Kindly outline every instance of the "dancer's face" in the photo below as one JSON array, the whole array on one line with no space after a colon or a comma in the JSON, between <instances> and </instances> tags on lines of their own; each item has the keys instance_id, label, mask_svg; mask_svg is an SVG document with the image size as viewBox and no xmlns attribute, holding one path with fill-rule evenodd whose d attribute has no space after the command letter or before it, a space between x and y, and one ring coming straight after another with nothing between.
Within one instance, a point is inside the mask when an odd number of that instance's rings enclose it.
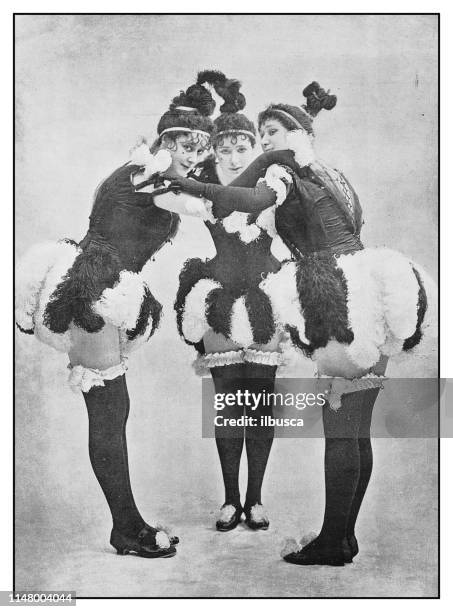
<instances>
[{"instance_id":1,"label":"dancer's face","mask_svg":"<svg viewBox=\"0 0 453 612\"><path fill-rule=\"evenodd\" d=\"M253 148L249 137L243 134L239 134L226 137L219 143L215 149L216 156L220 167L225 178L230 182L236 178L249 164L252 160L253 156Z\"/></svg>"},{"instance_id":2,"label":"dancer's face","mask_svg":"<svg viewBox=\"0 0 453 612\"><path fill-rule=\"evenodd\" d=\"M170 172L183 177L198 163L202 161L209 148L209 144L207 139L201 138L197 133L187 133L189 134L179 135L173 139L164 137L163 146L168 149L172 157L172 163L169 169Z\"/></svg>"},{"instance_id":3,"label":"dancer's face","mask_svg":"<svg viewBox=\"0 0 453 612\"><path fill-rule=\"evenodd\" d=\"M273 119L267 119L260 127L261 145L264 152L282 150L286 149L286 136L289 130L287 130L278 120L271 118Z\"/></svg>"}]
</instances>

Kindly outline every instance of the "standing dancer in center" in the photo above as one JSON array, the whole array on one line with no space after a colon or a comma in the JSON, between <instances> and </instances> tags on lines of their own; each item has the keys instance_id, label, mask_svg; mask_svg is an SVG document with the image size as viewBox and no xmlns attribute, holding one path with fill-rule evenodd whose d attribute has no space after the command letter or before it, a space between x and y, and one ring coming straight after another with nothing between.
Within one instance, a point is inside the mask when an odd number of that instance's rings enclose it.
<instances>
[{"instance_id":1,"label":"standing dancer in center","mask_svg":"<svg viewBox=\"0 0 453 612\"><path fill-rule=\"evenodd\" d=\"M266 230L263 217L261 225L251 222L250 215L236 211L219 221L213 217L206 221L217 251L216 257L208 261L194 259L187 261L180 275L180 286L175 304L179 331L187 343L195 346L199 353L197 364L210 369L217 393L233 393L246 388L251 392L273 392L277 365L281 362L280 344L281 332L275 322L269 297L259 288L259 283L271 272L276 272L281 264L270 252L272 237ZM244 512L247 526L253 530L268 529L269 521L261 501L261 489L274 434L273 427L251 427L243 428L219 426L214 432L221 465L225 489L225 501L215 526L220 531L233 530L239 523ZM238 112L244 108L245 100L238 81L228 80L219 72L215 81L210 71L198 77L203 81L215 82L215 89L225 102L220 108L221 114L214 122L213 145L217 161L212 157L203 162L194 176L200 181L227 185L251 162L256 139L255 125L243 114ZM244 505L240 504L239 469L245 439L248 466L248 482ZM239 418L244 414L244 406L236 404L222 410L222 417ZM272 408L263 400L253 416L272 415Z\"/></svg>"}]
</instances>

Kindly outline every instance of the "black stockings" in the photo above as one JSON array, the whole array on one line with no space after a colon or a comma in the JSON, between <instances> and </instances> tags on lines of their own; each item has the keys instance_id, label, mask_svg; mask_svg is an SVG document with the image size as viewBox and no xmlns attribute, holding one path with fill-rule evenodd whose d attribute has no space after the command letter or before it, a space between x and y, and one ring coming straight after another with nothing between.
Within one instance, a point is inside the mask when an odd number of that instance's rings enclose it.
<instances>
[{"instance_id":1,"label":"black stockings","mask_svg":"<svg viewBox=\"0 0 453 612\"><path fill-rule=\"evenodd\" d=\"M261 502L261 490L268 459L273 442L274 430L273 426L238 427L216 427L215 434L217 447L221 465L225 489L225 504L240 505L239 477L240 462L245 439L248 467L248 481L245 504L245 508L249 509L254 505ZM243 391L247 389L252 393L271 393L274 388L276 367L257 364L234 364L211 369L215 387L216 393L235 393L239 390ZM222 412L223 418L233 418L238 419L243 416L251 416L260 422L261 417L272 416L272 405L268 406L266 401L261 401L254 412L238 404L224 408Z\"/></svg>"},{"instance_id":2,"label":"black stockings","mask_svg":"<svg viewBox=\"0 0 453 612\"><path fill-rule=\"evenodd\" d=\"M94 472L107 500L112 515L114 527L126 535L133 537L145 526L145 522L141 516L135 504L130 484L126 437L126 424L129 412L129 399L125 376L123 375L111 380L104 380L105 387L95 386L88 392L83 394L88 411L89 423L89 455Z\"/></svg>"},{"instance_id":3,"label":"black stockings","mask_svg":"<svg viewBox=\"0 0 453 612\"><path fill-rule=\"evenodd\" d=\"M358 514L371 476L373 460L370 433L372 410L380 389L371 389L344 395L339 411L334 411L326 404L323 410L323 418L325 438L325 489L326 497L324 521L318 540L333 545L340 545L344 537L353 535Z\"/></svg>"}]
</instances>

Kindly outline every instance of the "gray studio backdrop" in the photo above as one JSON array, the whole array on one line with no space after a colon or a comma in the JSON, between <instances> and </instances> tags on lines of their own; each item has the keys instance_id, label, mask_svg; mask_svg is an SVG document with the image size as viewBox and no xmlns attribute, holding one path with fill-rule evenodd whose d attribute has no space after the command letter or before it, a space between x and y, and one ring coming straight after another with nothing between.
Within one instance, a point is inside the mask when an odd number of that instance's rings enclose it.
<instances>
[{"instance_id":1,"label":"gray studio backdrop","mask_svg":"<svg viewBox=\"0 0 453 612\"><path fill-rule=\"evenodd\" d=\"M79 595L219 596L246 595L435 595L437 575L437 444L435 440L375 440L375 470L358 527L363 553L348 571L289 567L278 559L282 540L320 528L323 506L322 440L276 440L264 486L264 499L271 518L271 531L255 534L241 528L227 535L213 531L214 513L224 499L214 440L201 438L201 384L190 367L194 352L178 338L172 307L180 268L187 257L211 257L214 252L207 229L195 219L184 219L176 240L159 255L160 266L146 267L154 295L164 304L164 321L151 343L130 358L128 380L132 406L128 429L132 481L138 504L147 519L173 523L182 541L175 559L149 560L116 557L108 544L110 515L90 467L87 450L87 422L83 398L67 388L67 357L25 335L16 336L16 589L76 589ZM324 159L344 171L361 197L365 221L362 238L367 246L389 246L410 255L437 278L437 18L433 16L198 16L16 16L16 248L19 257L31 243L64 237L83 238L94 191L101 179L125 161L139 134L154 138L157 121L174 95L192 83L199 69L216 68L242 80L247 102L246 113L253 118L270 102L302 103L302 88L314 79L338 95L338 107L316 119L317 150ZM416 361L389 366L393 376L436 376L436 364ZM310 376L314 368L300 358L292 364L294 376ZM275 254L286 256L283 245L276 243Z\"/></svg>"}]
</instances>

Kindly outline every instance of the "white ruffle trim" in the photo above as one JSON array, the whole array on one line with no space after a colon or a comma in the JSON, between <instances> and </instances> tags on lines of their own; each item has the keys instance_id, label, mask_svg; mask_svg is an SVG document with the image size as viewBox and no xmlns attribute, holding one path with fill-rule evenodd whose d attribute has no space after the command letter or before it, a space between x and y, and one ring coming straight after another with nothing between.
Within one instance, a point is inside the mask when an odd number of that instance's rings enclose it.
<instances>
[{"instance_id":1,"label":"white ruffle trim","mask_svg":"<svg viewBox=\"0 0 453 612\"><path fill-rule=\"evenodd\" d=\"M209 353L198 357L192 364L196 374L200 376L206 375L210 373L209 369L213 367L220 367L240 363L254 363L273 366L279 366L285 362L285 358L281 352L273 351L261 351L249 348L235 351L229 351L221 353Z\"/></svg>"},{"instance_id":2,"label":"white ruffle trim","mask_svg":"<svg viewBox=\"0 0 453 612\"><path fill-rule=\"evenodd\" d=\"M99 299L93 306L93 310L98 314L106 321L123 330L133 329L136 325L144 296L144 291L147 285L141 275L127 271L121 271L119 280L113 288L108 288L104 290Z\"/></svg>"},{"instance_id":3,"label":"white ruffle trim","mask_svg":"<svg viewBox=\"0 0 453 612\"><path fill-rule=\"evenodd\" d=\"M19 326L27 330L33 330L35 323L35 316L43 287L48 273L59 257L69 253L69 258L72 262L79 250L71 244L64 242L45 242L31 247L16 264L15 301L16 307L15 314L16 320Z\"/></svg>"},{"instance_id":4,"label":"white ruffle trim","mask_svg":"<svg viewBox=\"0 0 453 612\"><path fill-rule=\"evenodd\" d=\"M265 231L272 238L276 238L277 234L275 223L275 218L276 204L263 210L257 218L255 222L258 227Z\"/></svg>"},{"instance_id":5,"label":"white ruffle trim","mask_svg":"<svg viewBox=\"0 0 453 612\"><path fill-rule=\"evenodd\" d=\"M282 168L275 163L268 168L264 177L258 180L258 184L263 182L276 193L276 199L275 206L280 206L286 199L288 193L287 188L287 184L292 182L291 176Z\"/></svg>"},{"instance_id":6,"label":"white ruffle trim","mask_svg":"<svg viewBox=\"0 0 453 612\"><path fill-rule=\"evenodd\" d=\"M249 346L254 343L253 336L253 332L248 313L245 301L245 297L242 296L233 303L231 314L231 321L230 338L237 344L244 348Z\"/></svg>"},{"instance_id":7,"label":"white ruffle trim","mask_svg":"<svg viewBox=\"0 0 453 612\"><path fill-rule=\"evenodd\" d=\"M275 226L275 209L284 202L287 196L287 184L292 182L291 177L286 170L277 164L269 166L264 177L258 180L258 183L263 182L276 193L276 203L262 211L254 223L248 223L249 214L236 211L224 218L221 222L225 230L229 233L238 233L241 240L245 243L249 243L259 238L262 230L266 231L271 237L275 237L277 234Z\"/></svg>"},{"instance_id":8,"label":"white ruffle trim","mask_svg":"<svg viewBox=\"0 0 453 612\"><path fill-rule=\"evenodd\" d=\"M305 321L301 310L299 298L297 291L296 278L296 266L295 262L289 262L282 264L281 268L278 272L269 274L260 284L259 286L268 296L271 302L272 308L277 321L282 328L287 324L296 328L302 341L308 344L308 341L305 335Z\"/></svg>"},{"instance_id":9,"label":"white ruffle trim","mask_svg":"<svg viewBox=\"0 0 453 612\"><path fill-rule=\"evenodd\" d=\"M182 318L182 333L185 339L191 342L199 342L205 333L210 328L206 318L206 299L209 293L213 290L221 287L221 284L211 279L201 279L194 285L185 298L184 306L184 310Z\"/></svg>"},{"instance_id":10,"label":"white ruffle trim","mask_svg":"<svg viewBox=\"0 0 453 612\"><path fill-rule=\"evenodd\" d=\"M295 153L295 161L302 167L306 166L316 161L312 143L313 139L308 133L303 130L290 130L286 135L286 147Z\"/></svg>"},{"instance_id":11,"label":"white ruffle trim","mask_svg":"<svg viewBox=\"0 0 453 612\"><path fill-rule=\"evenodd\" d=\"M74 366L71 364L67 365L70 372L68 379L69 384L73 391L77 392L78 391L87 392L93 387L98 386L105 387L104 380L112 380L124 374L127 370L126 362L123 359L122 362L104 370L101 370L89 368L79 365Z\"/></svg>"},{"instance_id":12,"label":"white ruffle trim","mask_svg":"<svg viewBox=\"0 0 453 612\"><path fill-rule=\"evenodd\" d=\"M148 144L146 142L142 142L131 150L130 159L130 164L138 165L144 168L141 178L145 180L154 174L159 172L163 172L169 168L172 162L172 158L170 153L168 150L164 149L159 150L155 155L151 154Z\"/></svg>"},{"instance_id":13,"label":"white ruffle trim","mask_svg":"<svg viewBox=\"0 0 453 612\"><path fill-rule=\"evenodd\" d=\"M326 399L329 403L330 408L336 411L341 407L341 401L343 395L363 390L377 388L381 389L384 388L384 381L389 378L371 373L363 376L361 378L349 379L338 377L328 377L320 376L318 385L322 390Z\"/></svg>"},{"instance_id":14,"label":"white ruffle trim","mask_svg":"<svg viewBox=\"0 0 453 612\"><path fill-rule=\"evenodd\" d=\"M80 250L77 246L66 242L59 242L55 253L56 257L52 265L43 279L37 302L37 307L34 315L35 331L35 337L44 343L49 345L61 352L68 353L71 346L71 335L69 330L61 334L52 332L45 324L44 319L46 308L51 296L60 282L64 279L68 271L72 266Z\"/></svg>"},{"instance_id":15,"label":"white ruffle trim","mask_svg":"<svg viewBox=\"0 0 453 612\"><path fill-rule=\"evenodd\" d=\"M16 282L15 293L16 309L15 314L17 323L25 330L34 330L36 338L62 352L68 352L70 345L69 333L59 334L53 333L45 326L43 318L46 306L51 295L70 267L80 251L77 246L65 241L41 243L30 248L18 262L16 268Z\"/></svg>"},{"instance_id":16,"label":"white ruffle trim","mask_svg":"<svg viewBox=\"0 0 453 612\"><path fill-rule=\"evenodd\" d=\"M393 355L401 350L403 342L415 332L417 321L418 292L419 288L409 259L400 253L389 249L381 248L377 249L366 249L353 254L339 256L337 264L344 274L347 282L347 300L349 325L354 334L354 340L346 349L349 357L360 367L366 369L373 366L378 360L380 354Z\"/></svg>"},{"instance_id":17,"label":"white ruffle trim","mask_svg":"<svg viewBox=\"0 0 453 612\"><path fill-rule=\"evenodd\" d=\"M285 362L284 356L281 352L275 351L263 351L250 348L246 348L244 352L244 361L254 363L265 365L274 366L279 366Z\"/></svg>"},{"instance_id":18,"label":"white ruffle trim","mask_svg":"<svg viewBox=\"0 0 453 612\"><path fill-rule=\"evenodd\" d=\"M237 211L234 211L222 220L221 223L227 233L238 233L241 241L247 244L257 239L261 233L261 229L256 223L248 223L249 214Z\"/></svg>"},{"instance_id":19,"label":"white ruffle trim","mask_svg":"<svg viewBox=\"0 0 453 612\"><path fill-rule=\"evenodd\" d=\"M194 370L198 375L209 374L209 369L215 367L220 367L240 363L244 363L244 350L238 350L236 351L230 351L214 353L208 353L197 358L193 363Z\"/></svg>"}]
</instances>

